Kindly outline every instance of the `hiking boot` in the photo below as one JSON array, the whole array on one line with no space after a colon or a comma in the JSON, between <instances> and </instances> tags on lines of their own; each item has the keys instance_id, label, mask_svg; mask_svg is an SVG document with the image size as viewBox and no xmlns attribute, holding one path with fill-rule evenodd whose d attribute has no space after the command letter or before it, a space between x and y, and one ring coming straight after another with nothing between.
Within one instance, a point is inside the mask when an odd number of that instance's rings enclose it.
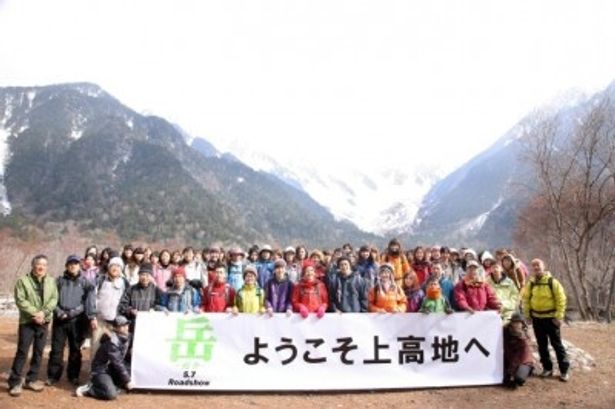
<instances>
[{"instance_id":1,"label":"hiking boot","mask_svg":"<svg viewBox=\"0 0 615 409\"><path fill-rule=\"evenodd\" d=\"M21 380L20 382L9 389L9 395L13 397L17 397L20 396L23 390L23 386L22 388L23 383Z\"/></svg>"},{"instance_id":2,"label":"hiking boot","mask_svg":"<svg viewBox=\"0 0 615 409\"><path fill-rule=\"evenodd\" d=\"M70 382L72 386L77 387L80 385L79 379L77 378L72 378L74 379L70 379L69 382Z\"/></svg>"},{"instance_id":3,"label":"hiking boot","mask_svg":"<svg viewBox=\"0 0 615 409\"><path fill-rule=\"evenodd\" d=\"M43 391L44 387L43 383L38 381L30 382L32 381L27 381L24 386L24 389L28 389L36 392L40 392Z\"/></svg>"},{"instance_id":4,"label":"hiking boot","mask_svg":"<svg viewBox=\"0 0 615 409\"><path fill-rule=\"evenodd\" d=\"M553 370L543 370L539 375L539 377L544 378L552 377L553 375Z\"/></svg>"},{"instance_id":5,"label":"hiking boot","mask_svg":"<svg viewBox=\"0 0 615 409\"><path fill-rule=\"evenodd\" d=\"M563 382L568 382L570 378L570 372L568 371L565 372L560 374L559 380Z\"/></svg>"},{"instance_id":6,"label":"hiking boot","mask_svg":"<svg viewBox=\"0 0 615 409\"><path fill-rule=\"evenodd\" d=\"M77 397L81 397L88 396L91 388L91 384L89 382L88 384L80 386L75 390L75 394Z\"/></svg>"}]
</instances>

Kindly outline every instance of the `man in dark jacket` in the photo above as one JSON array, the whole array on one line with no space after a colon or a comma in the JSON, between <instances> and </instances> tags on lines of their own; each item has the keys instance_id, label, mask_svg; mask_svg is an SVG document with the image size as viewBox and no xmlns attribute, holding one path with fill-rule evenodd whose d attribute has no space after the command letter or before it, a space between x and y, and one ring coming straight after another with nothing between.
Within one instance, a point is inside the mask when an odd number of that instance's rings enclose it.
<instances>
[{"instance_id":1,"label":"man in dark jacket","mask_svg":"<svg viewBox=\"0 0 615 409\"><path fill-rule=\"evenodd\" d=\"M89 323L93 329L96 329L95 289L91 282L81 275L80 266L80 258L74 254L67 258L65 265L66 269L62 276L57 279L58 297L58 303L54 311L52 330L51 352L49 357L47 385L51 386L60 380L63 370L63 358L65 346L68 340L69 352L67 370L67 376L70 382L76 387L79 383L79 375L81 368L81 348L87 332L86 324Z\"/></svg>"},{"instance_id":2,"label":"man in dark jacket","mask_svg":"<svg viewBox=\"0 0 615 409\"><path fill-rule=\"evenodd\" d=\"M136 316L138 311L148 311L152 309L160 309L162 291L154 284L152 277L152 264L145 263L140 266L138 279L138 283L130 287L123 296L118 307L118 314L123 315L129 319L131 324L131 333L134 333L134 327Z\"/></svg>"},{"instance_id":3,"label":"man in dark jacket","mask_svg":"<svg viewBox=\"0 0 615 409\"><path fill-rule=\"evenodd\" d=\"M130 322L130 333L134 335L135 329L137 311L162 310L162 291L154 284L152 273L153 269L151 264L144 262L139 269L138 282L127 290L124 294L118 308L118 315L122 315L128 318ZM129 346L126 360L130 363L132 355L132 340Z\"/></svg>"},{"instance_id":4,"label":"man in dark jacket","mask_svg":"<svg viewBox=\"0 0 615 409\"><path fill-rule=\"evenodd\" d=\"M367 298L368 286L365 280L357 273L352 271L350 259L342 255L337 261L338 273L329 278L329 293L331 312L368 312L368 300Z\"/></svg>"},{"instance_id":5,"label":"man in dark jacket","mask_svg":"<svg viewBox=\"0 0 615 409\"><path fill-rule=\"evenodd\" d=\"M91 368L91 379L89 383L78 388L75 393L77 397L89 396L97 399L106 400L112 400L116 398L120 387L130 391L134 386L130 378L130 371L125 359L130 341L129 328L129 322L124 316L118 316L114 321L112 332L105 332L101 339L101 344L92 361Z\"/></svg>"}]
</instances>

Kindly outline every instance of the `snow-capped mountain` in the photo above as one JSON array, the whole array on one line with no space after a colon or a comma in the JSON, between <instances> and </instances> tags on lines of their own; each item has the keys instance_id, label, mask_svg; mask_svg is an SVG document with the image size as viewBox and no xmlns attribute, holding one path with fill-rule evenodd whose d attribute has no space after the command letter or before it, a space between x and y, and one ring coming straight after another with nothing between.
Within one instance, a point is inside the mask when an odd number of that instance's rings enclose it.
<instances>
[{"instance_id":1,"label":"snow-capped mountain","mask_svg":"<svg viewBox=\"0 0 615 409\"><path fill-rule=\"evenodd\" d=\"M405 239L416 241L446 243L452 245L468 245L480 247L511 246L519 212L529 199L535 182L531 167L523 157L525 140L538 132L543 120L556 120L561 141L569 140L578 125L601 99L613 100L615 95L615 82L604 91L591 96L575 91L569 91L529 114L487 149L435 184L423 200L416 219Z\"/></svg>"},{"instance_id":2,"label":"snow-capped mountain","mask_svg":"<svg viewBox=\"0 0 615 409\"><path fill-rule=\"evenodd\" d=\"M267 172L304 191L326 208L339 220L346 220L353 223L362 230L381 235L392 234L407 231L413 221L423 197L438 179L439 173L434 169L418 168L398 169L386 167L361 171L333 164L321 163L315 165L304 159L299 162L296 157L282 158L274 158L268 153L255 150L237 141L233 141L220 149L231 154L255 170ZM200 138L196 138L191 145L196 148L201 142Z\"/></svg>"},{"instance_id":3,"label":"snow-capped mountain","mask_svg":"<svg viewBox=\"0 0 615 409\"><path fill-rule=\"evenodd\" d=\"M0 87L0 222L0 226L18 229L48 222L76 222L81 229L115 233L123 239L146 238L153 241L182 239L187 242L201 243L216 242L246 245L254 243L286 244L316 246L335 246L351 238L361 242L374 242L379 238L359 230L351 223L336 221L332 214L305 193L264 172L257 172L228 155L219 155L213 146L203 143L194 148L188 145L187 134L179 127L159 117L142 115L129 108L94 84L79 83L31 87Z\"/></svg>"}]
</instances>

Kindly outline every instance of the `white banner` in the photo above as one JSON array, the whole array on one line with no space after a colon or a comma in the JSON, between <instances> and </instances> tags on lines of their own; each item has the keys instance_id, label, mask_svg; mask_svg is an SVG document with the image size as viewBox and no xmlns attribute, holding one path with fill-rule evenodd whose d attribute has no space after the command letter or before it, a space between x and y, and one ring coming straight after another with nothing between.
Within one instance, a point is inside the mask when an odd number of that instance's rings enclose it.
<instances>
[{"instance_id":1,"label":"white banner","mask_svg":"<svg viewBox=\"0 0 615 409\"><path fill-rule=\"evenodd\" d=\"M496 312L440 314L327 314L321 320L311 314L306 320L295 314L290 317L277 313L273 317L245 314L168 314L157 312L140 312L137 318L132 363L132 378L138 388L151 389L222 391L349 390L439 387L500 384L503 377L503 345L501 320Z\"/></svg>"}]
</instances>

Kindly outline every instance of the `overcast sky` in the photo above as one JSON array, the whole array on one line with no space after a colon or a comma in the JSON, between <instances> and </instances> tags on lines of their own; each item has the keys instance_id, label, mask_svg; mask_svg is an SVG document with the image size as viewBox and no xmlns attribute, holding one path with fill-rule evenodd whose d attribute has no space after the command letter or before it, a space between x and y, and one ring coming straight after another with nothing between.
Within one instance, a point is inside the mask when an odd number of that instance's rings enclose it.
<instances>
[{"instance_id":1,"label":"overcast sky","mask_svg":"<svg viewBox=\"0 0 615 409\"><path fill-rule=\"evenodd\" d=\"M63 82L90 81L98 84L135 110L157 114L175 122L194 135L203 136L223 148L232 139L278 155L317 158L322 161L333 161L342 153L353 157L357 167L367 162L400 166L417 162L452 169L487 147L536 105L542 104L571 88L595 91L615 80L615 1L400 1L316 0L126 1L60 1L0 0L0 85L40 85Z\"/></svg>"}]
</instances>

